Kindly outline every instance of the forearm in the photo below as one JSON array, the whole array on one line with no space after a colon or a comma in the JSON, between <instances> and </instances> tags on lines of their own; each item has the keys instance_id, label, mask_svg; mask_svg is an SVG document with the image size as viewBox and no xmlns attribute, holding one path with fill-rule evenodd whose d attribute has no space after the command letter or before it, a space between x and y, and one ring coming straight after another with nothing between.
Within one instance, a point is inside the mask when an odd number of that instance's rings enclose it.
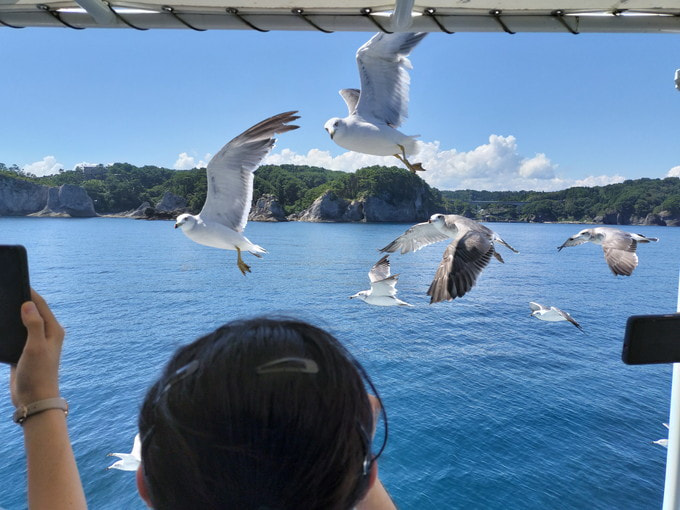
<instances>
[{"instance_id":1,"label":"forearm","mask_svg":"<svg viewBox=\"0 0 680 510\"><path fill-rule=\"evenodd\" d=\"M61 409L51 409L32 416L26 420L23 426L24 438L27 460L28 486L28 503L31 510L87 509L87 506L73 452L69 439L65 414Z\"/></svg>"},{"instance_id":2,"label":"forearm","mask_svg":"<svg viewBox=\"0 0 680 510\"><path fill-rule=\"evenodd\" d=\"M366 495L356 506L356 510L396 510L396 506L379 479L378 478L369 490Z\"/></svg>"}]
</instances>

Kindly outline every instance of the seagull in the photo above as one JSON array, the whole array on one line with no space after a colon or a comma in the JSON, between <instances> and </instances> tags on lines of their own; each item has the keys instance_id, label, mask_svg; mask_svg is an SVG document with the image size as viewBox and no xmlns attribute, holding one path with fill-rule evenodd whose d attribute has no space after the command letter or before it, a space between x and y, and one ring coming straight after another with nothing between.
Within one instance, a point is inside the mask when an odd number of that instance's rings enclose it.
<instances>
[{"instance_id":1,"label":"seagull","mask_svg":"<svg viewBox=\"0 0 680 510\"><path fill-rule=\"evenodd\" d=\"M396 286L398 278L398 274L390 275L390 263L388 259L389 255L385 255L372 267L368 274L371 284L371 289L358 292L349 298L358 298L369 304L379 306L414 306L396 298Z\"/></svg>"},{"instance_id":2,"label":"seagull","mask_svg":"<svg viewBox=\"0 0 680 510\"><path fill-rule=\"evenodd\" d=\"M636 252L637 244L642 243L657 242L659 238L647 237L641 234L636 234L609 227L596 227L594 228L584 229L574 236L569 237L562 245L557 248L560 252L562 248L579 245L589 241L596 244L602 245L606 262L614 275L621 275L630 276L638 264L638 258Z\"/></svg>"},{"instance_id":3,"label":"seagull","mask_svg":"<svg viewBox=\"0 0 680 510\"><path fill-rule=\"evenodd\" d=\"M237 266L244 276L251 268L242 260L241 251L246 251L259 258L266 250L250 241L243 235L252 201L254 173L262 160L274 146L275 140L272 135L296 129L300 126L287 124L300 117L293 115L298 111L290 111L269 118L255 125L228 142L209 162L207 168L207 196L204 206L198 215L182 214L176 218L175 228L180 228L187 237L199 244L227 250L237 250Z\"/></svg>"},{"instance_id":4,"label":"seagull","mask_svg":"<svg viewBox=\"0 0 680 510\"><path fill-rule=\"evenodd\" d=\"M427 293L431 298L430 304L463 296L475 285L477 277L490 261L492 254L500 263L504 262L501 256L494 248L494 242L501 244L514 252L519 253L489 228L471 219L458 215L433 214L427 222L419 223L410 228L403 234L379 251L392 252L399 250L402 254L418 250L430 244L447 239L453 239L444 252L443 257Z\"/></svg>"},{"instance_id":5,"label":"seagull","mask_svg":"<svg viewBox=\"0 0 680 510\"><path fill-rule=\"evenodd\" d=\"M663 438L658 440L652 441L653 444L657 444L664 447L664 448L668 448L668 440L667 438ZM670 429L669 424L665 423L662 424L668 429Z\"/></svg>"},{"instance_id":6,"label":"seagull","mask_svg":"<svg viewBox=\"0 0 680 510\"><path fill-rule=\"evenodd\" d=\"M140 435L136 433L132 450L130 453L109 453L108 456L112 456L119 457L119 460L106 468L108 469L116 469L124 471L136 471L141 463L141 446Z\"/></svg>"},{"instance_id":7,"label":"seagull","mask_svg":"<svg viewBox=\"0 0 680 510\"><path fill-rule=\"evenodd\" d=\"M554 322L561 321L568 321L578 328L579 330L583 331L583 329L577 321L568 313L554 306L548 307L535 302L529 302L529 305L532 311L530 315L544 321Z\"/></svg>"},{"instance_id":8,"label":"seagull","mask_svg":"<svg viewBox=\"0 0 680 510\"><path fill-rule=\"evenodd\" d=\"M324 126L333 141L341 147L360 153L382 156L394 155L398 159L413 173L425 170L420 163L410 163L406 157L417 152L416 135L405 135L397 130L408 115L408 101L410 78L408 72L411 66L408 56L413 49L427 34L422 33L379 33L374 36L357 51L356 57L360 75L361 89L343 89L339 91L348 107L348 116L344 118L335 117L328 120Z\"/></svg>"},{"instance_id":9,"label":"seagull","mask_svg":"<svg viewBox=\"0 0 680 510\"><path fill-rule=\"evenodd\" d=\"M675 77L674 82L675 80L675 86L678 91L680 91L680 69L677 69L675 73Z\"/></svg>"}]
</instances>

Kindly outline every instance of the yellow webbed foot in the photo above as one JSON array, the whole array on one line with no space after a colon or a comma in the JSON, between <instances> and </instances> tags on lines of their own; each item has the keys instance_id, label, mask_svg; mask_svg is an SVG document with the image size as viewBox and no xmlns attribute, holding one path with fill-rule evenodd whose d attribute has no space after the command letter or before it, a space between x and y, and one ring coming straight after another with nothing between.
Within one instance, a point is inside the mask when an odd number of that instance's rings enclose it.
<instances>
[{"instance_id":1,"label":"yellow webbed foot","mask_svg":"<svg viewBox=\"0 0 680 510\"><path fill-rule=\"evenodd\" d=\"M251 272L250 266L245 263L242 259L241 254L241 250L237 247L236 246L237 256L237 265L239 269L244 276L246 275L246 272Z\"/></svg>"}]
</instances>

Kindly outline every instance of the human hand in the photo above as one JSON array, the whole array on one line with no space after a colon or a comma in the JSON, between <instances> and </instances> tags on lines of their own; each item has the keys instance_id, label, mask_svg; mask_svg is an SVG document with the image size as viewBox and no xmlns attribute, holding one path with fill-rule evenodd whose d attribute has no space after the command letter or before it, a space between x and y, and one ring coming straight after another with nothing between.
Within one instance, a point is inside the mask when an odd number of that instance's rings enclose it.
<instances>
[{"instance_id":1,"label":"human hand","mask_svg":"<svg viewBox=\"0 0 680 510\"><path fill-rule=\"evenodd\" d=\"M27 341L21 356L16 366L11 368L10 375L10 391L13 404L17 407L30 404L37 401L60 396L58 377L59 362L64 336L64 330L55 318L46 302L38 293L31 289L31 301L23 303L21 310L21 318L28 331Z\"/></svg>"}]
</instances>

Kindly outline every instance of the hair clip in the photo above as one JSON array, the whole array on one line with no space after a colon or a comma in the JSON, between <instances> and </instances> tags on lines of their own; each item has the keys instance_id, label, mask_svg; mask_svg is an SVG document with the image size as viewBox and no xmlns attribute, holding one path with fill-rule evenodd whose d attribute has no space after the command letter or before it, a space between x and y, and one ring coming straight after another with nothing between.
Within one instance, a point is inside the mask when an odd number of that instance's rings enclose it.
<instances>
[{"instance_id":1,"label":"hair clip","mask_svg":"<svg viewBox=\"0 0 680 510\"><path fill-rule=\"evenodd\" d=\"M257 374L262 374L282 372L292 372L316 374L319 370L317 363L313 360L307 358L289 357L277 359L259 366L256 369Z\"/></svg>"},{"instance_id":2,"label":"hair clip","mask_svg":"<svg viewBox=\"0 0 680 510\"><path fill-rule=\"evenodd\" d=\"M192 361L181 367L174 372L168 379L168 381L162 390L161 395L167 392L173 385L197 371L199 367L199 360L192 360Z\"/></svg>"}]
</instances>

